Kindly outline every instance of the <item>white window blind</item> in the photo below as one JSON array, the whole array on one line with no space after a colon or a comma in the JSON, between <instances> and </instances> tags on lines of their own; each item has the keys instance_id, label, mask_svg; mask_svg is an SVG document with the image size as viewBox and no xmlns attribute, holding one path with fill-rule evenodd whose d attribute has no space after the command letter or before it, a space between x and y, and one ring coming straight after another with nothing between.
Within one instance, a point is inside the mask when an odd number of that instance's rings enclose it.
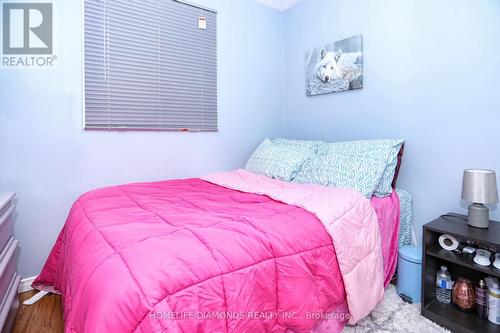
<instances>
[{"instance_id":1,"label":"white window blind","mask_svg":"<svg viewBox=\"0 0 500 333\"><path fill-rule=\"evenodd\" d=\"M179 0L84 0L85 76L85 108L84 129L115 130L172 130L217 131L217 12ZM206 29L198 23L206 19Z\"/></svg>"}]
</instances>

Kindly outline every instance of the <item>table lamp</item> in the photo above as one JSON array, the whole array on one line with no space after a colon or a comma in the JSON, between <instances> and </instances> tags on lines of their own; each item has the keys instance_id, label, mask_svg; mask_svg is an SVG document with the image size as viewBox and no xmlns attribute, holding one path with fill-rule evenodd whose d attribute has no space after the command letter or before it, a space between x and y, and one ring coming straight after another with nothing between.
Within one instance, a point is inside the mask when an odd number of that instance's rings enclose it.
<instances>
[{"instance_id":1,"label":"table lamp","mask_svg":"<svg viewBox=\"0 0 500 333\"><path fill-rule=\"evenodd\" d=\"M473 203L468 206L468 224L473 227L480 228L489 228L489 208L484 204L493 204L498 202L498 195L495 171L479 169L469 169L464 171L463 178L462 197L465 201Z\"/></svg>"}]
</instances>

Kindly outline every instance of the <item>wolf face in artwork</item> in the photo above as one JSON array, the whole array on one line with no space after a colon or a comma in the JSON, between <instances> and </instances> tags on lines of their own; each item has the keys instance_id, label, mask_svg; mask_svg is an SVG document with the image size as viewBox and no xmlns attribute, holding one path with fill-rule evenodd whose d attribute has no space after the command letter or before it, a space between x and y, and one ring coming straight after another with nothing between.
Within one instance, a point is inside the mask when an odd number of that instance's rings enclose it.
<instances>
[{"instance_id":1,"label":"wolf face in artwork","mask_svg":"<svg viewBox=\"0 0 500 333\"><path fill-rule=\"evenodd\" d=\"M334 80L342 77L342 73L341 69L339 65L339 61L342 55L342 49L337 52L327 52L325 48L322 48L320 52L320 58L316 66L316 75L323 83L327 83Z\"/></svg>"},{"instance_id":2,"label":"wolf face in artwork","mask_svg":"<svg viewBox=\"0 0 500 333\"><path fill-rule=\"evenodd\" d=\"M363 58L362 35L357 35L312 49L306 52L305 56L306 95L311 96L329 93L360 89L363 87Z\"/></svg>"}]
</instances>

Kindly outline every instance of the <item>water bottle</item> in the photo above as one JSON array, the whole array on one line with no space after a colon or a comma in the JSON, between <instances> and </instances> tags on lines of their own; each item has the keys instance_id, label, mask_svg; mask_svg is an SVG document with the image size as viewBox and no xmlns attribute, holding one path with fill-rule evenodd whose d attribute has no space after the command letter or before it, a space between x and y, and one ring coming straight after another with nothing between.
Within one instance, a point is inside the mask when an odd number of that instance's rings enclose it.
<instances>
[{"instance_id":1,"label":"water bottle","mask_svg":"<svg viewBox=\"0 0 500 333\"><path fill-rule=\"evenodd\" d=\"M436 279L436 297L439 302L446 303L451 303L451 296L452 286L451 275L448 271L446 266L441 266L441 269L437 272Z\"/></svg>"}]
</instances>

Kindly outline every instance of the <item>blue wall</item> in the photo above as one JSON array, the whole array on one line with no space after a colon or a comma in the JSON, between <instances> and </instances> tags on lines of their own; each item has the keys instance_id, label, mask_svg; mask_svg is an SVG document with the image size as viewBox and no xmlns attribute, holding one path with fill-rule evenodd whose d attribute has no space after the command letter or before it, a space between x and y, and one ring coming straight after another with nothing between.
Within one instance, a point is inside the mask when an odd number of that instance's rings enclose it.
<instances>
[{"instance_id":1,"label":"blue wall","mask_svg":"<svg viewBox=\"0 0 500 333\"><path fill-rule=\"evenodd\" d=\"M413 193L415 200L415 223L417 227L445 211L465 211L465 205L460 203L461 172L466 167L493 168L500 172L500 158L497 153L500 104L497 76L500 72L500 3L495 0L472 1L468 0L386 0L372 1L350 0L305 0L283 14L263 6L252 0L197 0L202 4L219 9L219 133L86 132L81 130L82 104L82 12L79 0L54 0L57 68L46 70L1 70L0 78L0 191L15 191L19 195L15 231L22 244L20 271L26 277L38 273L76 197L87 190L113 184L195 176L210 172L241 167L253 148L265 137L287 136L292 138L338 140L390 137L405 137L408 141L399 185ZM312 97L305 97L304 60L305 50L359 33L364 34L365 68L364 88L358 91ZM492 215L500 219L499 209Z\"/></svg>"},{"instance_id":2,"label":"blue wall","mask_svg":"<svg viewBox=\"0 0 500 333\"><path fill-rule=\"evenodd\" d=\"M54 0L57 68L44 70L2 70L0 76L0 191L17 191L18 205L15 232L22 245L20 271L23 276L33 276L39 272L64 222L72 202L85 191L106 185L194 176L211 172L241 167L251 152L263 137L282 136L283 68L282 42L283 38L281 13L250 0L206 0L196 1L219 10L219 133L86 132L82 130L82 15L81 0Z\"/></svg>"},{"instance_id":3,"label":"blue wall","mask_svg":"<svg viewBox=\"0 0 500 333\"><path fill-rule=\"evenodd\" d=\"M284 13L285 45L285 132L287 137L307 139L342 140L394 137L405 137L407 143L399 186L408 190L414 195L414 222L420 239L421 226L440 214L450 211L465 212L465 206L460 200L462 170L466 168L491 168L500 173L500 89L497 81L500 73L500 2L496 0L471 1L467 0L388 0L372 1L350 0L305 0ZM364 34L364 89L356 91L311 97L305 95L304 63L305 51L359 33ZM493 217L500 218L500 209L492 212Z\"/></svg>"}]
</instances>

